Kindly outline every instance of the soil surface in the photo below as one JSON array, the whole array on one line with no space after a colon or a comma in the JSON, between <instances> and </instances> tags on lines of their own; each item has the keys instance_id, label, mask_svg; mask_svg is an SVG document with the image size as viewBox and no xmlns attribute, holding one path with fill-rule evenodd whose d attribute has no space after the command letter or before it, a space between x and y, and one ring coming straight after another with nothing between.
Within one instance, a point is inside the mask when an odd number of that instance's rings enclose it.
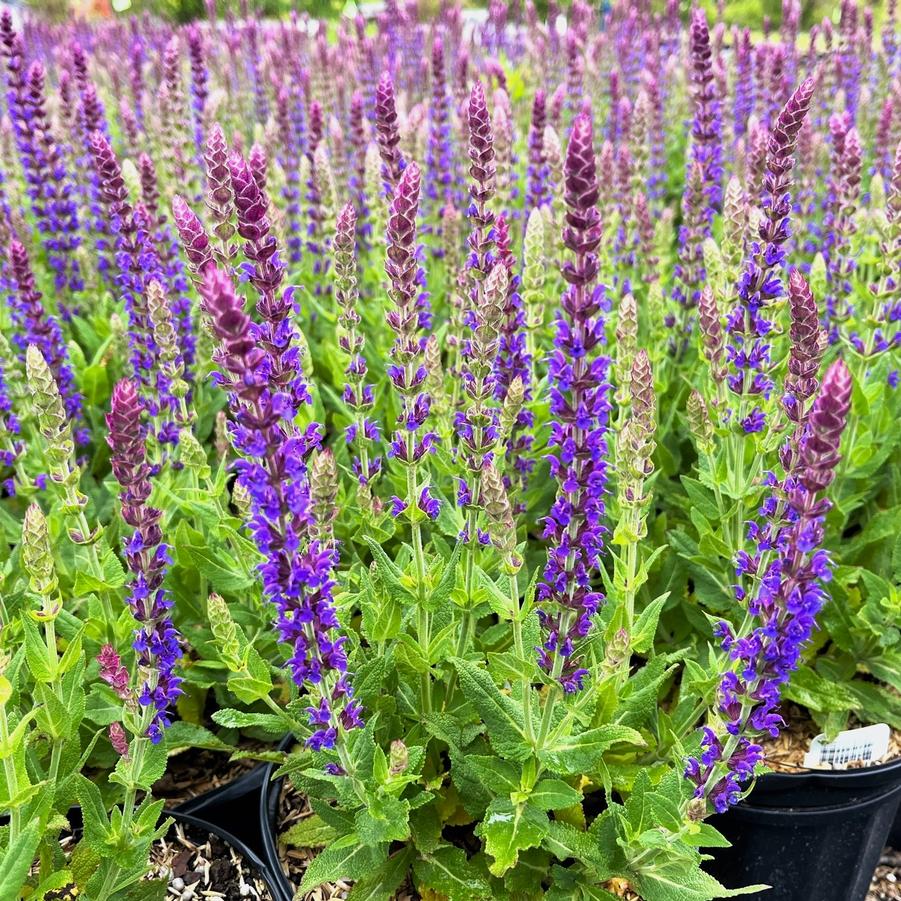
<instances>
[{"instance_id":1,"label":"soil surface","mask_svg":"<svg viewBox=\"0 0 901 901\"><path fill-rule=\"evenodd\" d=\"M165 837L154 844L151 849L148 877L168 879L167 901L274 901L270 889L259 875L236 850L215 835L188 824L175 823ZM73 884L47 895L47 901L77 901L77 890ZM76 836L66 834L59 843L67 856L75 848Z\"/></svg>"},{"instance_id":2,"label":"soil surface","mask_svg":"<svg viewBox=\"0 0 901 901\"><path fill-rule=\"evenodd\" d=\"M180 901L267 901L272 901L270 890L256 871L245 862L240 854L216 835L183 823L176 823L167 836L154 845L151 854L151 876L169 879L169 896Z\"/></svg>"},{"instance_id":3,"label":"soil surface","mask_svg":"<svg viewBox=\"0 0 901 901\"><path fill-rule=\"evenodd\" d=\"M296 791L287 779L282 781L279 802L279 812L276 832L280 836L298 822L313 814L306 798ZM294 893L301 883L304 873L320 849L297 848L278 841L278 852L282 869L292 886ZM348 898L353 882L340 880L335 882L327 883L303 895L296 895L295 901L331 901ZM394 897L394 901L419 901L420 895L410 887L403 887Z\"/></svg>"},{"instance_id":4,"label":"soil surface","mask_svg":"<svg viewBox=\"0 0 901 901\"><path fill-rule=\"evenodd\" d=\"M901 852L886 847L884 850L865 901L901 901Z\"/></svg>"},{"instance_id":5,"label":"soil surface","mask_svg":"<svg viewBox=\"0 0 901 901\"><path fill-rule=\"evenodd\" d=\"M809 749L812 739L822 731L813 723L801 709L790 705L783 713L787 724L777 739L762 742L766 758L766 764L773 772L792 773L809 769L803 766L803 759ZM890 738L888 751L885 756L866 765L871 766L887 762L901 756L901 733L893 731ZM857 763L842 768L860 768L863 764ZM859 724L851 723L848 728L854 728Z\"/></svg>"},{"instance_id":6,"label":"soil surface","mask_svg":"<svg viewBox=\"0 0 901 901\"><path fill-rule=\"evenodd\" d=\"M189 748L170 756L166 773L152 788L153 798L166 800L168 809L233 781L258 765L259 761L246 758L231 762L228 753L196 748ZM242 742L236 750L246 751L271 750L273 746L260 742Z\"/></svg>"}]
</instances>

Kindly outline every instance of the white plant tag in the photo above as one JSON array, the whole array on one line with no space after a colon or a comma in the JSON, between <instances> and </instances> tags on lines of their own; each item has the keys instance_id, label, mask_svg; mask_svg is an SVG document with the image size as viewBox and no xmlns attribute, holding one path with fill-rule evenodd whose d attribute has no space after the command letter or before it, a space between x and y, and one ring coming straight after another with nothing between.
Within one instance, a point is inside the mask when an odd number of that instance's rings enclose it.
<instances>
[{"instance_id":1,"label":"white plant tag","mask_svg":"<svg viewBox=\"0 0 901 901\"><path fill-rule=\"evenodd\" d=\"M832 742L826 742L823 734L817 736L812 740L810 748L805 756L803 766L810 768L826 767L836 769L846 768L850 763L862 763L867 765L884 757L887 753L890 737L890 727L884 723L840 732Z\"/></svg>"}]
</instances>

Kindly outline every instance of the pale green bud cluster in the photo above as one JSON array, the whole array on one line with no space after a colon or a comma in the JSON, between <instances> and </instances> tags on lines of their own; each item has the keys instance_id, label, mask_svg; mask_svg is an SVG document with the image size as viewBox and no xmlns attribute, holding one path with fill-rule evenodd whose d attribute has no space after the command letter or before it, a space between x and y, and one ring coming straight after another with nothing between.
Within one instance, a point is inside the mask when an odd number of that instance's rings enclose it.
<instances>
[{"instance_id":1,"label":"pale green bud cluster","mask_svg":"<svg viewBox=\"0 0 901 901\"><path fill-rule=\"evenodd\" d=\"M546 276L546 260L545 256L546 240L545 217L538 207L531 211L527 222L523 250L524 265L522 277L521 294L526 314L526 326L531 332L542 328L546 319L547 298L545 294Z\"/></svg>"},{"instance_id":2,"label":"pale green bud cluster","mask_svg":"<svg viewBox=\"0 0 901 901\"><path fill-rule=\"evenodd\" d=\"M189 389L183 378L184 370L183 360L178 348L178 341L164 287L158 281L152 280L148 285L146 291L148 308L154 339L157 345L161 369L170 381L170 391L175 398L185 398Z\"/></svg>"},{"instance_id":3,"label":"pale green bud cluster","mask_svg":"<svg viewBox=\"0 0 901 901\"><path fill-rule=\"evenodd\" d=\"M35 345L29 345L26 352L26 376L40 433L44 439L44 455L50 478L64 489L63 513L76 516L87 504L87 499L78 489L80 474L75 462L75 452L71 426L67 418L60 393L55 378L40 351Z\"/></svg>"},{"instance_id":4,"label":"pale green bud cluster","mask_svg":"<svg viewBox=\"0 0 901 901\"><path fill-rule=\"evenodd\" d=\"M487 515L489 534L494 545L502 555L504 571L511 575L519 571L523 561L517 554L516 526L511 506L502 476L492 460L484 464L481 473L481 500Z\"/></svg>"},{"instance_id":5,"label":"pale green bud cluster","mask_svg":"<svg viewBox=\"0 0 901 901\"><path fill-rule=\"evenodd\" d=\"M29 577L29 589L47 602L55 602L58 590L58 580L55 571L47 521L38 503L32 503L26 511L23 523L21 549L23 566Z\"/></svg>"},{"instance_id":6,"label":"pale green bud cluster","mask_svg":"<svg viewBox=\"0 0 901 901\"><path fill-rule=\"evenodd\" d=\"M687 403L687 416L690 431L697 443L699 449L702 453L711 454L714 449L714 429L706 403L701 395L697 390L693 390L689 396Z\"/></svg>"}]
</instances>

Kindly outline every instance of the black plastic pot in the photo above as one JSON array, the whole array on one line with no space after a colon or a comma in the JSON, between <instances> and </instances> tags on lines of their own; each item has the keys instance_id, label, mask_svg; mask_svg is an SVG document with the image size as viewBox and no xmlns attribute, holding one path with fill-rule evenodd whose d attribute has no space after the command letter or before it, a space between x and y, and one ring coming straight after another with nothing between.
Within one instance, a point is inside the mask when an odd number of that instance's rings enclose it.
<instances>
[{"instance_id":1,"label":"black plastic pot","mask_svg":"<svg viewBox=\"0 0 901 901\"><path fill-rule=\"evenodd\" d=\"M901 762L861 770L767 775L760 780L747 801L710 821L733 845L729 848L715 850L714 859L705 867L729 888L761 883L773 886L765 895L771 901L863 901L901 801Z\"/></svg>"},{"instance_id":2,"label":"black plastic pot","mask_svg":"<svg viewBox=\"0 0 901 901\"><path fill-rule=\"evenodd\" d=\"M892 827L887 840L887 845L896 850L901 850L901 806L900 804Z\"/></svg>"},{"instance_id":3,"label":"black plastic pot","mask_svg":"<svg viewBox=\"0 0 901 901\"><path fill-rule=\"evenodd\" d=\"M266 765L260 764L233 781L183 802L173 809L178 813L194 816L220 827L238 838L259 855L262 851L262 839L259 819L257 815L259 794L265 777Z\"/></svg>"},{"instance_id":4,"label":"black plastic pot","mask_svg":"<svg viewBox=\"0 0 901 901\"><path fill-rule=\"evenodd\" d=\"M295 893L283 869L278 852L277 822L280 798L284 777L276 780L272 778L277 769L273 763L264 767L263 779L260 799L258 820L262 837L262 856L272 877L276 893L274 901L292 901ZM297 742L292 736L288 736L279 744L279 750L286 751Z\"/></svg>"},{"instance_id":5,"label":"black plastic pot","mask_svg":"<svg viewBox=\"0 0 901 901\"><path fill-rule=\"evenodd\" d=\"M165 813L176 821L216 835L223 841L237 851L248 865L253 868L268 887L274 901L282 901L277 884L276 875L251 847L233 834L217 825L197 816L186 813L176 809Z\"/></svg>"},{"instance_id":6,"label":"black plastic pot","mask_svg":"<svg viewBox=\"0 0 901 901\"><path fill-rule=\"evenodd\" d=\"M832 806L865 800L877 794L882 794L901 783L901 757L888 763L860 769L840 770L802 770L797 773L771 773L760 779L755 786L750 801L755 807L809 807Z\"/></svg>"},{"instance_id":7,"label":"black plastic pot","mask_svg":"<svg viewBox=\"0 0 901 901\"><path fill-rule=\"evenodd\" d=\"M270 891L273 901L285 901L280 893L276 876L281 875L281 871L273 872L257 853L242 840L220 826L200 817L175 809L164 811L161 817L162 821L169 817L180 823L214 834L237 851L248 865L254 869ZM67 815L70 825L75 832L80 832L82 826L81 807L74 807L69 810ZM0 825L5 825L8 821L8 814L3 814L0 818ZM287 901L291 901L290 896Z\"/></svg>"}]
</instances>

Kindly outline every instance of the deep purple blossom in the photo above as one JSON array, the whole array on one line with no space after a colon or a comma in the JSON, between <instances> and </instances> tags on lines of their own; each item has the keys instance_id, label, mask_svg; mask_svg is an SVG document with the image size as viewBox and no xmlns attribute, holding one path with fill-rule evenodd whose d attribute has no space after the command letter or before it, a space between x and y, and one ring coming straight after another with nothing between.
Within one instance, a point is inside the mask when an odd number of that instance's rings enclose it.
<instances>
[{"instance_id":1,"label":"deep purple blossom","mask_svg":"<svg viewBox=\"0 0 901 901\"><path fill-rule=\"evenodd\" d=\"M597 252L602 230L597 204L599 192L590 115L582 114L574 121L565 160L566 222L562 239L572 255L564 264L561 272L568 283L555 324L554 348L548 370L552 415L549 462L558 485L557 496L545 522L544 535L549 541L548 559L538 593L544 638L539 651L539 662L568 693L579 689L586 674L578 645L588 633L604 596L591 584L600 563L604 530L604 495L607 476L607 425L610 407L607 358L599 353L604 343L604 290L597 282L599 267Z\"/></svg>"},{"instance_id":2,"label":"deep purple blossom","mask_svg":"<svg viewBox=\"0 0 901 901\"><path fill-rule=\"evenodd\" d=\"M241 457L235 467L250 499L251 516L247 526L264 560L259 566L265 598L276 607L278 639L292 648L287 664L298 687L306 685L316 700L314 729L306 744L314 750L333 748L340 732L361 726L359 705L348 682L345 643L332 599L337 553L333 543L323 543L312 536L313 515L307 462L321 440L317 422L300 432L294 424L300 404L308 402L308 394L297 389L302 380L291 319L255 325L247 315L230 279L214 266L207 268L201 290L203 307L219 345L214 358L219 369L215 380L227 392L234 422L230 425L230 439ZM272 349L273 325L286 348L275 362ZM262 295L259 303L267 303L269 295Z\"/></svg>"},{"instance_id":3,"label":"deep purple blossom","mask_svg":"<svg viewBox=\"0 0 901 901\"><path fill-rule=\"evenodd\" d=\"M129 604L132 614L139 623L133 644L138 664L136 692L138 704L146 710L144 725L154 745L162 739L163 731L170 723L169 708L181 693L181 678L174 671L180 652L180 639L169 612L174 603L163 583L170 559L168 546L164 543L160 525L161 511L148 504L152 488L150 480L151 468L146 458L144 426L141 421L143 408L134 384L124 379L113 390L110 413L106 417L112 470L119 484L123 520L135 530L124 542L126 562L131 573ZM108 680L116 688L120 681L114 667Z\"/></svg>"},{"instance_id":4,"label":"deep purple blossom","mask_svg":"<svg viewBox=\"0 0 901 901\"><path fill-rule=\"evenodd\" d=\"M740 592L747 602L749 631L737 634L729 623L721 622L716 631L728 663L720 682L717 709L719 726L702 730L702 754L687 761L686 777L696 785L695 796L706 800L720 813L739 800L742 785L752 777L755 765L763 759L760 736L777 737L783 722L778 710L781 688L797 667L802 653L816 628L816 618L827 597L822 585L830 576L829 558L822 549L825 517L832 504L822 495L835 477L841 439L848 417L852 386L850 372L841 359L830 367L808 417L806 429L781 484L769 479L778 495L763 507L767 520L762 526L755 523L749 532L756 545L753 554L741 553L737 561L738 578L750 586Z\"/></svg>"}]
</instances>

